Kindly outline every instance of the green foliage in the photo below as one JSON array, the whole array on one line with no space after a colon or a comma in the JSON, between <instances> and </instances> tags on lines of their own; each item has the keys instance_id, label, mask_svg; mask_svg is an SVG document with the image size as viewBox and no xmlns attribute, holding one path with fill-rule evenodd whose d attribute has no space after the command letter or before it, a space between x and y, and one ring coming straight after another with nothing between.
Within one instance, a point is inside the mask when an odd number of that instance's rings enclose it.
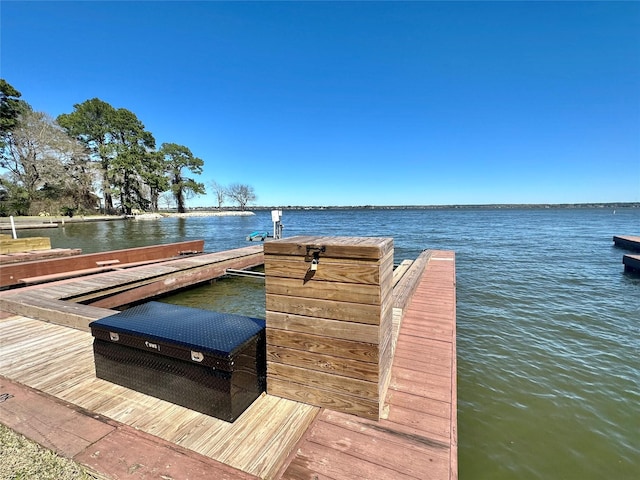
<instances>
[{"instance_id":1,"label":"green foliage","mask_svg":"<svg viewBox=\"0 0 640 480\"><path fill-rule=\"evenodd\" d=\"M63 206L60 210L61 215L70 217L71 218L73 217L76 209L73 207L67 206Z\"/></svg>"},{"instance_id":2,"label":"green foliage","mask_svg":"<svg viewBox=\"0 0 640 480\"><path fill-rule=\"evenodd\" d=\"M144 169L140 172L142 177L149 189L150 196L149 201L149 207L154 212L159 211L159 200L162 193L169 191L169 180L165 174L163 156L159 151L148 153L143 164Z\"/></svg>"},{"instance_id":3,"label":"green foliage","mask_svg":"<svg viewBox=\"0 0 640 480\"><path fill-rule=\"evenodd\" d=\"M0 167L5 171L4 175L7 182L23 189L19 192L13 191L13 202L20 206L19 210L28 209L30 214L36 214L43 208L57 210L57 200L64 196L75 198L74 202L78 208L91 208L96 202L88 193L92 188L94 172L86 165L87 155L85 149L75 140L69 137L53 119L44 113L27 108L20 115L18 124L8 137L0 162Z\"/></svg>"},{"instance_id":4,"label":"green foliage","mask_svg":"<svg viewBox=\"0 0 640 480\"><path fill-rule=\"evenodd\" d=\"M40 189L41 198L48 200L56 200L63 196L64 192L63 188L59 185L47 183Z\"/></svg>"},{"instance_id":5,"label":"green foliage","mask_svg":"<svg viewBox=\"0 0 640 480\"><path fill-rule=\"evenodd\" d=\"M75 104L73 113L67 114L61 114L57 119L58 124L64 128L68 134L84 143L94 155L103 160L100 149L101 146L109 143L111 133L110 128L111 120L115 113L115 109L107 103L97 98L86 101L80 104ZM108 158L105 159L108 163Z\"/></svg>"},{"instance_id":6,"label":"green foliage","mask_svg":"<svg viewBox=\"0 0 640 480\"><path fill-rule=\"evenodd\" d=\"M175 199L178 212L185 213L185 200L189 195L205 193L205 187L203 183L196 182L195 180L184 176L183 169L186 169L195 174L201 174L204 163L202 159L193 156L192 152L187 147L173 143L163 143L160 150L163 159L165 164L165 169L169 177L170 187Z\"/></svg>"},{"instance_id":7,"label":"green foliage","mask_svg":"<svg viewBox=\"0 0 640 480\"><path fill-rule=\"evenodd\" d=\"M155 148L155 140L150 132L146 131L141 121L130 111L122 108L115 111L112 119L113 137L110 145L115 153L108 172L112 185L117 188L120 193L120 203L125 214L131 214L132 209L148 209L150 202L145 197L143 192L146 169L146 160L152 157L151 151Z\"/></svg>"},{"instance_id":8,"label":"green foliage","mask_svg":"<svg viewBox=\"0 0 640 480\"><path fill-rule=\"evenodd\" d=\"M155 139L133 112L123 108L115 108L97 97L74 105L73 112L62 114L55 121L43 113L33 111L27 103L19 99L21 93L0 78L1 121L2 149L0 160L0 215L23 215L60 211L65 215L94 212L100 204L100 198L94 191L94 185L99 185L106 213L117 213L116 206L124 213L131 213L132 209L157 211L159 198L173 197L178 211L186 211L186 200L194 195L205 194L205 185L194 178L202 174L204 161L196 156L185 146L174 143L163 143L160 149L156 150ZM243 207L256 197L251 187L244 186L245 190L233 198ZM221 206L227 189L218 186L218 201Z\"/></svg>"},{"instance_id":9,"label":"green foliage","mask_svg":"<svg viewBox=\"0 0 640 480\"><path fill-rule=\"evenodd\" d=\"M17 90L4 79L0 79L0 130L1 142L0 147L5 144L4 136L12 131L17 126L19 116L27 106L26 102L18 98L21 97L21 93Z\"/></svg>"},{"instance_id":10,"label":"green foliage","mask_svg":"<svg viewBox=\"0 0 640 480\"><path fill-rule=\"evenodd\" d=\"M82 103L74 105L74 111L69 114L61 114L57 119L58 124L71 136L83 143L88 150L93 161L99 164L101 175L101 187L107 213L114 212L109 173L109 168L112 155L110 144L112 138L111 125L112 120L115 115L115 109L107 103L97 98L93 98Z\"/></svg>"},{"instance_id":11,"label":"green foliage","mask_svg":"<svg viewBox=\"0 0 640 480\"><path fill-rule=\"evenodd\" d=\"M115 212L113 194L117 193L124 213L130 213L132 208L147 208L150 203L144 193L144 182L148 175L146 162L150 153L155 147L155 140L150 132L146 131L144 126L134 113L124 108L116 109L97 97L80 104L75 104L73 113L60 115L57 120L67 132L82 142L91 153L93 160L99 163L102 174L102 190L107 213Z\"/></svg>"},{"instance_id":12,"label":"green foliage","mask_svg":"<svg viewBox=\"0 0 640 480\"><path fill-rule=\"evenodd\" d=\"M0 178L0 215L5 216L15 215L16 216L28 215L31 202L28 191L23 187L7 180L6 178Z\"/></svg>"}]
</instances>

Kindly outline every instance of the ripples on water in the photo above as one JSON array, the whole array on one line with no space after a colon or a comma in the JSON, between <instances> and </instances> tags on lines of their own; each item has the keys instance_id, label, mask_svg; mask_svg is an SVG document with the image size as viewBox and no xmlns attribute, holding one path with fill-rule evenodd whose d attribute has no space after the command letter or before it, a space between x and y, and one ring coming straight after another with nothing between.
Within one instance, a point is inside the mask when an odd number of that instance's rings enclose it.
<instances>
[{"instance_id":1,"label":"ripples on water","mask_svg":"<svg viewBox=\"0 0 640 480\"><path fill-rule=\"evenodd\" d=\"M640 234L640 209L619 209L614 215L611 209L455 209L449 210L408 210L284 211L285 237L299 234L326 235L393 236L396 262L417 256L424 248L456 250L457 278L458 413L460 477L468 479L632 479L640 473L640 276L623 273L621 261L624 251L611 246L614 234ZM271 230L270 212L260 212L254 217L215 217L72 225L56 231L34 232L30 235L51 235L54 247L81 247L86 252L200 238L205 238L207 252L245 246L245 236L253 230ZM180 294L171 301L252 316L264 317L264 288L260 280L235 278Z\"/></svg>"}]
</instances>

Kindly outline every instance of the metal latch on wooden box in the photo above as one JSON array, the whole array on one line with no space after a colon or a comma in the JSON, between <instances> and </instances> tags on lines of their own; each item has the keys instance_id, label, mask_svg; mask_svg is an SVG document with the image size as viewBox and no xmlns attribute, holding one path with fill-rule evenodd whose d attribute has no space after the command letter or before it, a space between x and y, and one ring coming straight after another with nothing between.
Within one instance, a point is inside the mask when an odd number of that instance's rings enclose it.
<instances>
[{"instance_id":1,"label":"metal latch on wooden box","mask_svg":"<svg viewBox=\"0 0 640 480\"><path fill-rule=\"evenodd\" d=\"M316 246L306 245L306 252L305 261L310 261L311 263L309 270L312 271L316 271L318 266L319 262L320 253L324 253L326 250L326 246Z\"/></svg>"}]
</instances>

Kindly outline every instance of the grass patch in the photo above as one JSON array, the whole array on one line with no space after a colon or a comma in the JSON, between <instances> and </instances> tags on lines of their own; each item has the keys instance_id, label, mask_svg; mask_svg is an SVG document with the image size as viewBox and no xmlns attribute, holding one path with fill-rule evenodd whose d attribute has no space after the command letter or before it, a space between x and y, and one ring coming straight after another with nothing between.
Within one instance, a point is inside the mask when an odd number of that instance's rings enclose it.
<instances>
[{"instance_id":1,"label":"grass patch","mask_svg":"<svg viewBox=\"0 0 640 480\"><path fill-rule=\"evenodd\" d=\"M94 480L98 478L84 470L80 465L68 459L64 458L17 433L0 423L0 480L29 480L33 479L46 480Z\"/></svg>"}]
</instances>

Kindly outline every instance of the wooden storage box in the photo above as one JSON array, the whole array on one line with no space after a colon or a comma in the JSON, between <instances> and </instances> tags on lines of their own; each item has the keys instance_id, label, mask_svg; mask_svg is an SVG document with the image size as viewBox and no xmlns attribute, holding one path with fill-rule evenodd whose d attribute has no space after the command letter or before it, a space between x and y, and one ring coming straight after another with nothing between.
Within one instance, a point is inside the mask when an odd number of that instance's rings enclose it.
<instances>
[{"instance_id":1,"label":"wooden storage box","mask_svg":"<svg viewBox=\"0 0 640 480\"><path fill-rule=\"evenodd\" d=\"M265 329L263 320L155 302L150 302L93 322L89 325L94 339L94 357L97 377L227 421L232 422L265 390Z\"/></svg>"},{"instance_id":2,"label":"wooden storage box","mask_svg":"<svg viewBox=\"0 0 640 480\"><path fill-rule=\"evenodd\" d=\"M325 237L299 236L265 243L267 354L267 390L270 394L369 418L378 419L382 410L391 371L393 247L392 238L360 237Z\"/></svg>"}]
</instances>

